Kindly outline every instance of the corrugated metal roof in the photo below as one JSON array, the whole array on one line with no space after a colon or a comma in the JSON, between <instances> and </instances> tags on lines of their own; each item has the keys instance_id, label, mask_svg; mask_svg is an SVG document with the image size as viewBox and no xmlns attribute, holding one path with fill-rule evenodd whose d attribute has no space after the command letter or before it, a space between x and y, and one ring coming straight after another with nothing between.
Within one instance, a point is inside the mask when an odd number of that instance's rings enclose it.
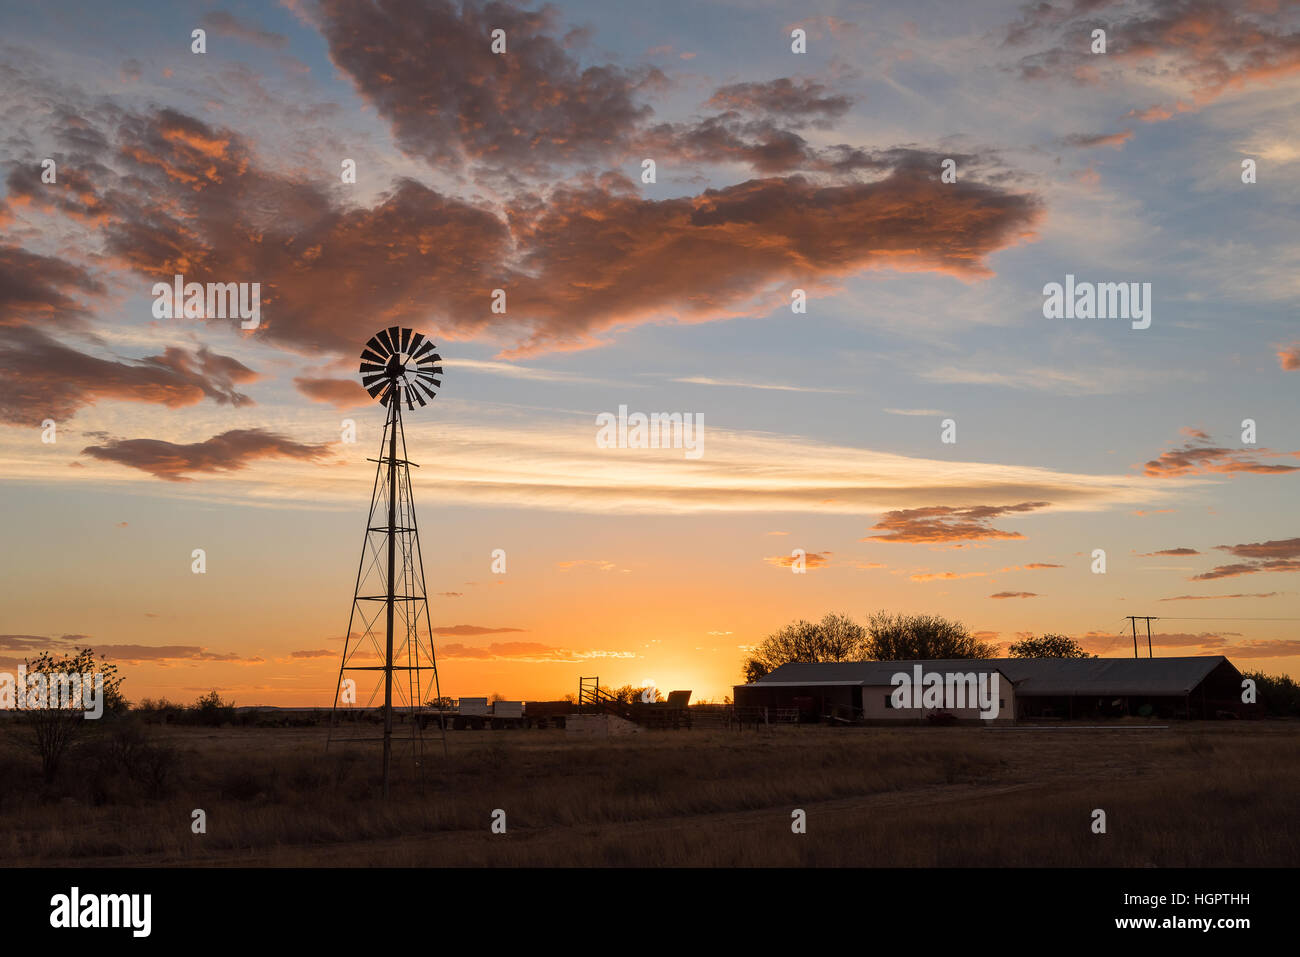
<instances>
[{"instance_id":1,"label":"corrugated metal roof","mask_svg":"<svg viewBox=\"0 0 1300 957\"><path fill-rule=\"evenodd\" d=\"M998 670L1016 685L1017 694L1036 696L1115 695L1181 695L1189 693L1226 658L1222 656L1164 658L1104 658L1082 659L1019 658L876 661L820 663L791 663L781 666L751 687L775 687L829 685L888 686L893 675L904 670L910 673L913 665L921 664L926 671L961 672Z\"/></svg>"}]
</instances>

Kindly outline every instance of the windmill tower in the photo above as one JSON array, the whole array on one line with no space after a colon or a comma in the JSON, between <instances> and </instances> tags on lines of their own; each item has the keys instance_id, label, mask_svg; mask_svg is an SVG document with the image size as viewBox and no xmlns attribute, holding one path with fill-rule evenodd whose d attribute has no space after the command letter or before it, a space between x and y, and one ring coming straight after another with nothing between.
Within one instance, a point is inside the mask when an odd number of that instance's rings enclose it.
<instances>
[{"instance_id":1,"label":"windmill tower","mask_svg":"<svg viewBox=\"0 0 1300 957\"><path fill-rule=\"evenodd\" d=\"M440 698L422 560L410 476L402 422L402 401L412 411L436 395L442 371L434 344L420 333L393 326L369 339L361 354L360 372L364 389L388 411L377 462L373 491L327 742L366 740L383 743L383 795L388 797L395 715L409 725L413 761L418 765L423 759L422 727L429 703ZM382 737L376 737L372 719L375 707L381 707Z\"/></svg>"}]
</instances>

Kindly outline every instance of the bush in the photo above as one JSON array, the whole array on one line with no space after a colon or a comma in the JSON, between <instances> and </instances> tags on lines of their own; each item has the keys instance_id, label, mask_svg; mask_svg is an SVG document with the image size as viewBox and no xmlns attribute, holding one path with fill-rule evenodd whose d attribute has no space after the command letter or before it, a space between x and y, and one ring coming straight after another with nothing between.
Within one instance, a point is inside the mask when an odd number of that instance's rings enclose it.
<instances>
[{"instance_id":1,"label":"bush","mask_svg":"<svg viewBox=\"0 0 1300 957\"><path fill-rule=\"evenodd\" d=\"M191 708L189 717L193 722L202 726L215 727L234 722L234 702L222 700L216 689L199 698Z\"/></svg>"}]
</instances>

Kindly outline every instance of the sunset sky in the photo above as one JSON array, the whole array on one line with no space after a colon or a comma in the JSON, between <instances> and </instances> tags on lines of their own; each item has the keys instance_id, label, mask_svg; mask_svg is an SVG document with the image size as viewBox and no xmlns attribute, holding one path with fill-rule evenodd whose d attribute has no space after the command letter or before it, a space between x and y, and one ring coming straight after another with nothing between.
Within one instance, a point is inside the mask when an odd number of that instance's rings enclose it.
<instances>
[{"instance_id":1,"label":"sunset sky","mask_svg":"<svg viewBox=\"0 0 1300 957\"><path fill-rule=\"evenodd\" d=\"M1227 654L1240 669L1300 675L1300 323L1300 183L1300 3L1185 0L927 3L629 2L115 3L6 4L0 25L0 671L41 651L89 645L120 663L127 696L191 701L213 687L242 704L325 705L332 701L384 413L356 384L357 353L379 328L410 325L437 341L446 372L438 399L405 419L443 694L559 698L586 676L721 699L739 679L744 650L792 619L889 611L943 614L1003 646L1028 633L1065 632L1103 656L1133 653L1125 615L1156 615L1156 655ZM188 281L261 283L261 321L154 317L152 286L180 272ZM1135 330L1127 319L1044 318L1044 285L1077 281L1151 283L1151 327ZM620 409L702 415L704 450L598 448L596 416ZM492 574L492 550L506 550L507 573ZM206 574L191 573L193 549L206 550ZM1107 53L1090 52L1094 29L1106 30ZM807 291L807 313L791 311L792 290ZM788 567L793 549L807 553L807 573ZM1093 549L1105 549L1107 573L1093 574ZM505 30L506 53L491 52L492 30Z\"/></svg>"}]
</instances>

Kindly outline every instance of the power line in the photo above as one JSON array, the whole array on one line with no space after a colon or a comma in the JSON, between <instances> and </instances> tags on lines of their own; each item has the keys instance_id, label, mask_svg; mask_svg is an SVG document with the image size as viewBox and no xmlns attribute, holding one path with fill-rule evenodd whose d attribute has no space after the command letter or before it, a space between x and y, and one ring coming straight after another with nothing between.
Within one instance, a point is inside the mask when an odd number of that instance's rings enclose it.
<instances>
[{"instance_id":1,"label":"power line","mask_svg":"<svg viewBox=\"0 0 1300 957\"><path fill-rule=\"evenodd\" d=\"M1207 620L1212 621L1300 621L1300 618L1290 617L1191 617L1184 616L1176 617L1171 617L1161 616L1159 620L1198 620L1203 621Z\"/></svg>"}]
</instances>

